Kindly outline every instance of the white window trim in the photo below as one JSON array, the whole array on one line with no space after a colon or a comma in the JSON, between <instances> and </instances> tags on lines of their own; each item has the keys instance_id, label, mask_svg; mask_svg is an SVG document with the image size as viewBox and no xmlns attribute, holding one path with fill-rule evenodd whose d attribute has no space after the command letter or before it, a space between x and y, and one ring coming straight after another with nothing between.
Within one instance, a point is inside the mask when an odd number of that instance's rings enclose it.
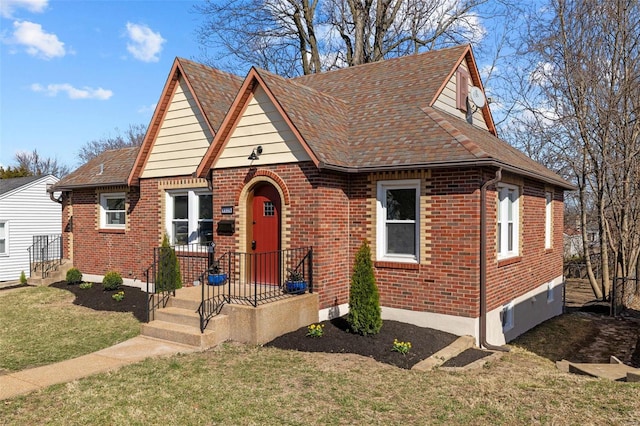
<instances>
[{"instance_id":1,"label":"white window trim","mask_svg":"<svg viewBox=\"0 0 640 426\"><path fill-rule=\"evenodd\" d=\"M204 195L213 195L209 191L201 189L181 189L177 190L169 190L165 191L165 229L171 245L177 246L173 232L173 224L174 208L173 197L178 196L188 196L188 227L189 239L187 245L199 243L198 224L200 220L198 216L199 206L199 196ZM195 239L190 238L195 233Z\"/></svg>"},{"instance_id":2,"label":"white window trim","mask_svg":"<svg viewBox=\"0 0 640 426\"><path fill-rule=\"evenodd\" d=\"M4 221L0 221L0 224L4 224L4 232L5 248L4 252L0 252L0 257L7 257L10 255L9 246L9 221L8 221L2 220Z\"/></svg>"},{"instance_id":3,"label":"white window trim","mask_svg":"<svg viewBox=\"0 0 640 426\"><path fill-rule=\"evenodd\" d=\"M405 180L377 181L377 207L376 258L380 261L385 261L409 263L419 263L420 231L420 179ZM415 255L410 255L388 254L386 251L387 246L386 219L386 189L414 189L416 192L415 246Z\"/></svg>"},{"instance_id":4,"label":"white window trim","mask_svg":"<svg viewBox=\"0 0 640 426\"><path fill-rule=\"evenodd\" d=\"M497 219L496 224L497 229L501 229L501 231L496 233L496 237L500 240L499 245L500 249L497 254L498 259L504 259L519 256L520 244L520 209L521 191L519 186L501 183L498 187ZM508 216L509 197L505 197L501 202L502 194L507 194L510 189L516 192L516 198L512 205L512 230L513 238L511 251L508 248L508 226L504 226L498 227L497 224ZM508 225L508 222L503 222Z\"/></svg>"},{"instance_id":5,"label":"white window trim","mask_svg":"<svg viewBox=\"0 0 640 426\"><path fill-rule=\"evenodd\" d=\"M100 228L105 229L125 229L127 220L126 205L126 194L123 192L115 192L111 193L100 193ZM125 224L107 224L107 216L106 201L109 199L125 199L125 209L122 210L125 216Z\"/></svg>"},{"instance_id":6,"label":"white window trim","mask_svg":"<svg viewBox=\"0 0 640 426\"><path fill-rule=\"evenodd\" d=\"M552 244L552 235L553 227L552 216L553 208L552 210L553 200L553 193L548 191L545 194L545 249L551 249L553 245Z\"/></svg>"}]
</instances>

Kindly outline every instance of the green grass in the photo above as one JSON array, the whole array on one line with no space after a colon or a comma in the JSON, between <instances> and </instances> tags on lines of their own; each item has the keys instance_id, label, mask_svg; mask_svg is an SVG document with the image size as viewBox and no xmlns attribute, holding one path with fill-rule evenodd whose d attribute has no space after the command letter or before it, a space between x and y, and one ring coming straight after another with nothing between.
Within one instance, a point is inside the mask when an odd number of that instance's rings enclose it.
<instances>
[{"instance_id":1,"label":"green grass","mask_svg":"<svg viewBox=\"0 0 640 426\"><path fill-rule=\"evenodd\" d=\"M105 348L138 335L140 331L140 323L129 313L104 312L73 305L74 296L70 292L50 287L29 287L0 292L0 366L0 370L16 371L69 359Z\"/></svg>"},{"instance_id":2,"label":"green grass","mask_svg":"<svg viewBox=\"0 0 640 426\"><path fill-rule=\"evenodd\" d=\"M173 424L301 425L305 424L506 424L635 424L640 422L640 407L637 401L640 385L605 381L559 372L550 361L518 348L487 367L475 372L453 373L435 371L427 373L403 370L354 355L302 353L236 344L228 344L207 352L152 359L125 367L115 372L95 376L9 400L0 405L0 416L5 424L110 424L114 425Z\"/></svg>"},{"instance_id":3,"label":"green grass","mask_svg":"<svg viewBox=\"0 0 640 426\"><path fill-rule=\"evenodd\" d=\"M0 425L44 424L84 425L89 424L131 425L161 424L308 425L387 425L391 424L482 425L550 424L559 425L597 424L640 424L639 383L621 383L564 373L556 369L545 350L556 333L574 332L586 326L569 315L539 326L527 344L544 356L525 350L523 340L501 359L478 370L454 373L438 370L430 372L407 371L352 354L305 353L230 343L205 352L151 359L108 372L0 402ZM49 288L24 289L0 296L0 319L3 325L14 322L23 323L22 329L12 324L13 331L2 328L0 354L4 359L29 358L25 365L44 364L40 358L55 352L59 361L92 351L86 342L93 340L103 342L96 346L107 346L107 339L124 340L125 336L123 324L131 320L133 334L137 333L138 323L127 315L92 311L71 305L72 296L63 291ZM110 330L117 330L116 336L90 337ZM77 340L76 349L61 348L61 340L71 344ZM553 344L572 344L566 336ZM11 336L11 345L6 345L6 336Z\"/></svg>"}]
</instances>

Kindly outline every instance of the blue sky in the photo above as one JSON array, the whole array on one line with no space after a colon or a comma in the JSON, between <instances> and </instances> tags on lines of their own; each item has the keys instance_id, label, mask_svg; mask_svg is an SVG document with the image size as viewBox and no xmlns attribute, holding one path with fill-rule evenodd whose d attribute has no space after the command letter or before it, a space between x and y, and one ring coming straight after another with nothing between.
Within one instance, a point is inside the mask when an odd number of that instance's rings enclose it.
<instances>
[{"instance_id":1,"label":"blue sky","mask_svg":"<svg viewBox=\"0 0 640 426\"><path fill-rule=\"evenodd\" d=\"M88 141L116 135L115 128L125 131L130 124L148 124L176 55L197 60L200 53L195 33L201 21L199 15L193 12L193 0L171 0L163 1L0 0L0 165L13 165L16 151L31 151L36 148L42 156L55 158L74 169L78 166L77 151Z\"/></svg>"}]
</instances>

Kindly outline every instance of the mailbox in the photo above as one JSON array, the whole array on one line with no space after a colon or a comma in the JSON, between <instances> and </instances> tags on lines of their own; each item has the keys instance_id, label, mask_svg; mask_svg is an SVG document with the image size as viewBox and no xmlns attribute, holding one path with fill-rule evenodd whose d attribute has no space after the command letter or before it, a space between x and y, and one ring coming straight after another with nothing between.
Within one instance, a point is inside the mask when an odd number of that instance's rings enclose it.
<instances>
[{"instance_id":1,"label":"mailbox","mask_svg":"<svg viewBox=\"0 0 640 426\"><path fill-rule=\"evenodd\" d=\"M230 236L234 234L235 232L235 221L233 220L220 220L217 224L217 234L220 235Z\"/></svg>"}]
</instances>

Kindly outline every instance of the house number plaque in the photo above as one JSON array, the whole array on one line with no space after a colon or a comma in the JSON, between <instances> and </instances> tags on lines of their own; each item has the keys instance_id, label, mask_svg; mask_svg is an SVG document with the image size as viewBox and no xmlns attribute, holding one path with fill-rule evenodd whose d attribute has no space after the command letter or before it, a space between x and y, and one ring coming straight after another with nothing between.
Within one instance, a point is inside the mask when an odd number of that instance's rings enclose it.
<instances>
[{"instance_id":1,"label":"house number plaque","mask_svg":"<svg viewBox=\"0 0 640 426\"><path fill-rule=\"evenodd\" d=\"M232 206L221 206L221 214L224 215L232 215L233 213L234 207Z\"/></svg>"}]
</instances>

